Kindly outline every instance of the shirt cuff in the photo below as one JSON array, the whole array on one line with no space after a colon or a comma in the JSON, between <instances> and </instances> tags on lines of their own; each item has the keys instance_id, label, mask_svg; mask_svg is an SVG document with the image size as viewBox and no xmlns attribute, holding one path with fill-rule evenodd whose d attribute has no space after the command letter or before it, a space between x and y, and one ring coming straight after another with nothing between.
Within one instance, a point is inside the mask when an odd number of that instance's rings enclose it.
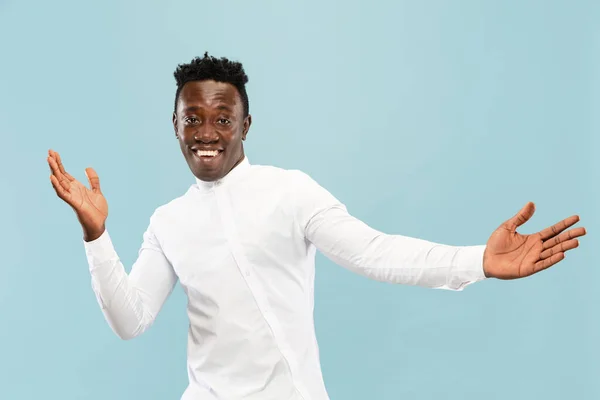
<instances>
[{"instance_id":1,"label":"shirt cuff","mask_svg":"<svg viewBox=\"0 0 600 400\"><path fill-rule=\"evenodd\" d=\"M483 267L483 258L486 247L485 245L480 245L476 246L466 246L460 247L459 251L456 253L453 266L457 273L453 275L460 278L460 282L453 282L453 284L458 286L457 290L461 290L470 284L484 280L486 278Z\"/></svg>"},{"instance_id":2,"label":"shirt cuff","mask_svg":"<svg viewBox=\"0 0 600 400\"><path fill-rule=\"evenodd\" d=\"M108 231L105 229L101 236L94 240L88 242L84 241L85 250L90 270L100 266L106 262L118 260L118 256L115 250L110 237Z\"/></svg>"}]
</instances>

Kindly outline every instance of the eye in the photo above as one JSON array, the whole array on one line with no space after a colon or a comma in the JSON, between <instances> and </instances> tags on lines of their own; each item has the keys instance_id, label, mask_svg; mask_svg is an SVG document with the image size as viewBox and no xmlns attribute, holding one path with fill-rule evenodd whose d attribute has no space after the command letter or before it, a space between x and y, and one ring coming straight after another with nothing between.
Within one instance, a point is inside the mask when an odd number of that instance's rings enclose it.
<instances>
[{"instance_id":1,"label":"eye","mask_svg":"<svg viewBox=\"0 0 600 400\"><path fill-rule=\"evenodd\" d=\"M194 124L198 122L198 119L194 117L185 117L184 121L187 123L192 124Z\"/></svg>"},{"instance_id":2,"label":"eye","mask_svg":"<svg viewBox=\"0 0 600 400\"><path fill-rule=\"evenodd\" d=\"M218 123L224 125L229 125L231 123L230 120L229 120L225 118L221 118L217 120Z\"/></svg>"}]
</instances>

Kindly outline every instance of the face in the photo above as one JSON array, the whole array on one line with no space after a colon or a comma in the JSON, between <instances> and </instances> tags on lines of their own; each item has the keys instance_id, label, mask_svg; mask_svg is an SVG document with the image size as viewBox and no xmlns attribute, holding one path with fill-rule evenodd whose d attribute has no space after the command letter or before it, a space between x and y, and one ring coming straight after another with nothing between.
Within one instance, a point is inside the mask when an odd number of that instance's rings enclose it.
<instances>
[{"instance_id":1,"label":"face","mask_svg":"<svg viewBox=\"0 0 600 400\"><path fill-rule=\"evenodd\" d=\"M173 124L182 152L191 171L197 178L206 181L214 181L223 177L244 159L243 143L251 124L251 116L244 117L243 105L238 90L231 84L209 80L187 82L181 90L177 105L177 109L173 116Z\"/></svg>"}]
</instances>

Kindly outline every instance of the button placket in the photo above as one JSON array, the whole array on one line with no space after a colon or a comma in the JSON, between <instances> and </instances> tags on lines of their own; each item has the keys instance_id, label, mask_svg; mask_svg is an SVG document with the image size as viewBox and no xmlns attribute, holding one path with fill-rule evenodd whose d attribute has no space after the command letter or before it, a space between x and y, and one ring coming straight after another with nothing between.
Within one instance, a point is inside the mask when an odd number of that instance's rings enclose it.
<instances>
[{"instance_id":1,"label":"button placket","mask_svg":"<svg viewBox=\"0 0 600 400\"><path fill-rule=\"evenodd\" d=\"M251 272L251 265L245 258L242 246L237 239L237 234L231 205L229 201L229 196L224 187L215 188L215 194L219 210L232 255L239 270L255 300L259 309L272 332L278 348L288 365L294 383L298 389L304 392L303 385L299 386L297 364L289 346L284 339L283 331L279 322L272 311L261 284Z\"/></svg>"}]
</instances>

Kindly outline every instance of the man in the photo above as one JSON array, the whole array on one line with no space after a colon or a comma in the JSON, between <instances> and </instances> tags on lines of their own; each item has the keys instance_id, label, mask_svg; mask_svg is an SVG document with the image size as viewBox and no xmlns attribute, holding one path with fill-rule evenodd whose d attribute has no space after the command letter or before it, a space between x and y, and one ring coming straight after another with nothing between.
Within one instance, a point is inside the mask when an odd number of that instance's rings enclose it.
<instances>
[{"instance_id":1,"label":"man","mask_svg":"<svg viewBox=\"0 0 600 400\"><path fill-rule=\"evenodd\" d=\"M188 297L189 332L188 337L188 385L182 400L242 399L273 400L293 399L328 400L322 377L313 321L314 263L317 249L338 264L375 280L456 290L486 278L512 279L526 277L560 262L567 251L578 246L577 237L585 235L585 228L568 229L580 220L576 215L533 235L523 235L515 231L535 213L531 202L494 232L485 246L449 246L407 237L380 233L348 214L346 207L307 175L298 171L249 164L242 147L252 122L245 85L249 81L240 63L205 55L175 69L177 87L173 117L174 133L195 180L185 194L157 208L151 218L137 259L128 275L121 263L104 225L109 211L96 172L88 167L89 190L65 171L58 153L49 150L50 179L57 195L73 208L83 228L85 250L97 299L110 326L123 340L138 336L152 324L178 279Z\"/></svg>"}]
</instances>

